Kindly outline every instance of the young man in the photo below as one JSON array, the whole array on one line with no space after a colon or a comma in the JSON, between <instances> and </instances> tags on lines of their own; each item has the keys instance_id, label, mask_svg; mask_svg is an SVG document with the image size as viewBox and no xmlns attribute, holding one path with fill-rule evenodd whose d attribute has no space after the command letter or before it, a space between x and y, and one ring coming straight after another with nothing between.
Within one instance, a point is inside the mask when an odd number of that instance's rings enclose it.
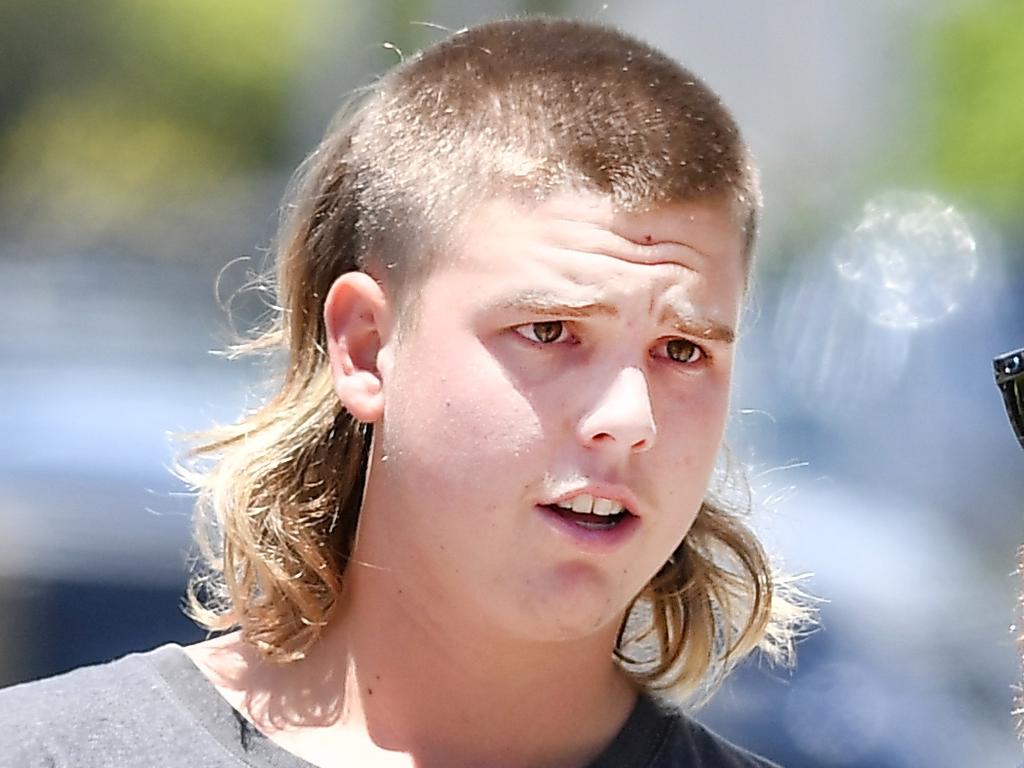
<instances>
[{"instance_id":1,"label":"young man","mask_svg":"<svg viewBox=\"0 0 1024 768\"><path fill-rule=\"evenodd\" d=\"M759 198L756 175L732 117L705 85L659 52L614 30L577 22L534 18L489 24L456 34L385 75L312 155L279 244L276 324L247 347L283 352L287 360L279 393L254 413L205 437L194 454L210 460L189 475L200 492L200 538L210 569L191 589L193 614L210 630L235 630L189 648L172 646L8 691L1 697L4 744L16 765L535 766L756 766L768 764L724 742L664 702L705 696L736 661L757 646L786 657L803 610L785 598L753 534L709 490L726 419L737 325L749 275Z\"/></svg>"}]
</instances>

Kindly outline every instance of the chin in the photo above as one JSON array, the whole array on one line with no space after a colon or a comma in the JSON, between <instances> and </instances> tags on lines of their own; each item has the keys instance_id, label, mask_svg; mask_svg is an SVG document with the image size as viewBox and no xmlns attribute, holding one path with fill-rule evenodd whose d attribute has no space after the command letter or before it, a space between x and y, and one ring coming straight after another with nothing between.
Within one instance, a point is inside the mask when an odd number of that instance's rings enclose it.
<instances>
[{"instance_id":1,"label":"chin","mask_svg":"<svg viewBox=\"0 0 1024 768\"><path fill-rule=\"evenodd\" d=\"M520 601L521 617L516 623L524 635L543 642L571 642L606 633L614 639L631 597L621 592L621 585L613 584L607 574L592 573L588 575L577 573L570 578L564 572L552 578L544 579L532 585L534 589Z\"/></svg>"},{"instance_id":2,"label":"chin","mask_svg":"<svg viewBox=\"0 0 1024 768\"><path fill-rule=\"evenodd\" d=\"M601 613L581 614L569 617L563 616L559 617L559 623L551 628L550 637L546 638L551 642L561 642L566 643L588 639L596 635L607 636L611 642L616 636L623 617L624 610L611 614Z\"/></svg>"}]
</instances>

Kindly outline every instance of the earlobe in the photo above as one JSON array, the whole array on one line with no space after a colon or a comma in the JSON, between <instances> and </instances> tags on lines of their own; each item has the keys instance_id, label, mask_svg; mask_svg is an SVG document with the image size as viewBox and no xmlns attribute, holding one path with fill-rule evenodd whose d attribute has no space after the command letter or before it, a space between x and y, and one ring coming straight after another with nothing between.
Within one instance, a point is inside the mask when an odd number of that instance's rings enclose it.
<instances>
[{"instance_id":1,"label":"earlobe","mask_svg":"<svg viewBox=\"0 0 1024 768\"><path fill-rule=\"evenodd\" d=\"M377 366L377 358L387 331L388 306L383 290L371 276L363 272L350 272L340 276L332 285L324 302L324 317L327 340L327 348L335 391L343 406L358 420L365 423L375 423L383 413L383 392L381 376Z\"/></svg>"}]
</instances>

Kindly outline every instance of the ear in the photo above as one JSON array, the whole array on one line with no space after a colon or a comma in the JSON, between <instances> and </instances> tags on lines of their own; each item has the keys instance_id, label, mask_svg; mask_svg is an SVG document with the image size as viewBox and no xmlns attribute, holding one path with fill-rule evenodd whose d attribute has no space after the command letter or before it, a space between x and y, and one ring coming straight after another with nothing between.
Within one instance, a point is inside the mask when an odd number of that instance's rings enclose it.
<instances>
[{"instance_id":1,"label":"ear","mask_svg":"<svg viewBox=\"0 0 1024 768\"><path fill-rule=\"evenodd\" d=\"M334 281L325 300L324 315L328 351L334 388L343 406L358 420L365 423L375 423L383 413L383 393L381 376L377 366L377 357L390 326L390 314L385 295L380 285L368 274L356 271L344 274Z\"/></svg>"}]
</instances>

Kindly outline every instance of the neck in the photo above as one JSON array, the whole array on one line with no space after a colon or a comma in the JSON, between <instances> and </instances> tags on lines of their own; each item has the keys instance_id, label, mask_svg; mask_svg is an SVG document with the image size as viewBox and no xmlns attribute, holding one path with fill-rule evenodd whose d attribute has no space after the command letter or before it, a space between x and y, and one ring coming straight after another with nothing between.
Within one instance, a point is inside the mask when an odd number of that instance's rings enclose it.
<instances>
[{"instance_id":1,"label":"neck","mask_svg":"<svg viewBox=\"0 0 1024 768\"><path fill-rule=\"evenodd\" d=\"M403 584L396 571L369 566L355 556L346 575L346 591L329 627L304 659L281 666L261 663L253 648L230 651L216 664L221 691L262 730L291 751L322 767L357 756L359 764L438 766L540 766L558 768L588 765L608 744L622 727L635 702L635 690L611 659L615 627L572 642L535 642L510 637L452 609L450 603L436 598L426 605L420 591Z\"/></svg>"},{"instance_id":2,"label":"neck","mask_svg":"<svg viewBox=\"0 0 1024 768\"><path fill-rule=\"evenodd\" d=\"M452 567L436 572L418 561L417 547L395 539L393 521L365 500L356 544L344 576L345 587L330 623L305 659L282 666L245 663L247 680L234 686L247 691L243 708L259 728L288 748L318 765L329 765L340 756L359 756L359 764L411 762L420 767L474 765L567 768L589 764L617 735L636 701L636 691L612 658L619 622L605 622L591 633L573 629L539 640L502 623L503 611L484 611L475 599L459 593L459 579L451 580ZM403 505L389 507L397 515Z\"/></svg>"},{"instance_id":3,"label":"neck","mask_svg":"<svg viewBox=\"0 0 1024 768\"><path fill-rule=\"evenodd\" d=\"M344 724L362 729L379 748L415 755L419 764L583 765L598 754L620 728L635 701L635 692L611 659L615 627L572 642L537 642L509 637L464 615L436 597L425 605L422 593L403 584L395 571L357 565L354 557L347 578L346 598L335 621L304 665L316 670L315 679L344 679Z\"/></svg>"}]
</instances>

